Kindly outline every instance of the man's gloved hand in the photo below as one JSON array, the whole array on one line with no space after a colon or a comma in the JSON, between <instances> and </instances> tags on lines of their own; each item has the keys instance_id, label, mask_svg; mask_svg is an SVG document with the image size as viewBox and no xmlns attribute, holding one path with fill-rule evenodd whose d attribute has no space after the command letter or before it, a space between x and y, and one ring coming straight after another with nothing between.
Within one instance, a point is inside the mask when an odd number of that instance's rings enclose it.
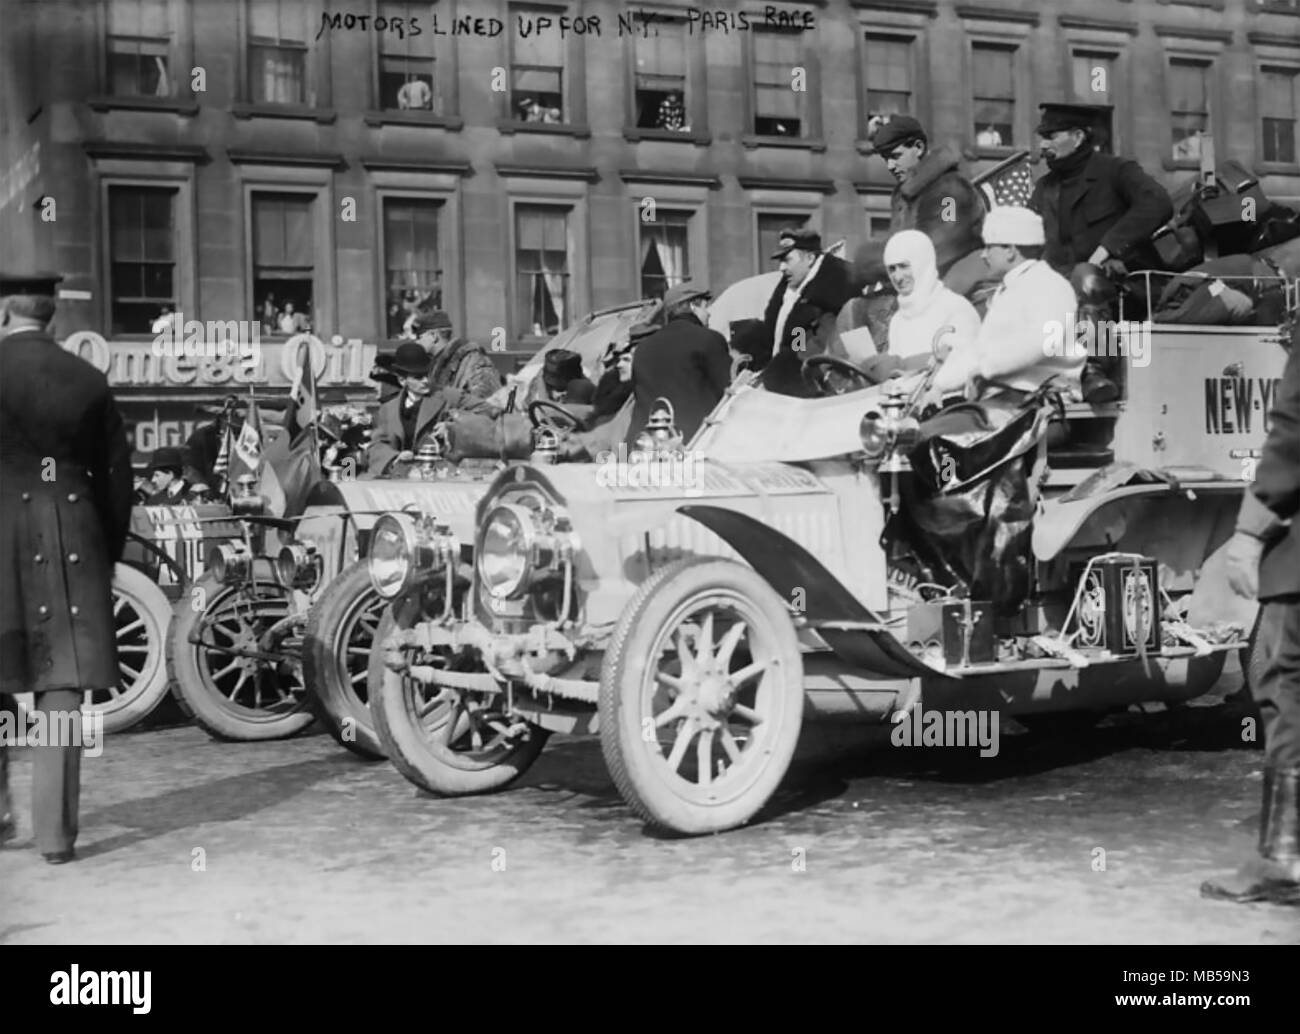
<instances>
[{"instance_id":1,"label":"man's gloved hand","mask_svg":"<svg viewBox=\"0 0 1300 1034\"><path fill-rule=\"evenodd\" d=\"M1248 599L1256 598L1258 591L1258 572L1264 544L1259 538L1237 531L1229 542L1227 554L1227 567L1229 584L1237 594Z\"/></svg>"},{"instance_id":2,"label":"man's gloved hand","mask_svg":"<svg viewBox=\"0 0 1300 1034\"><path fill-rule=\"evenodd\" d=\"M897 356L885 353L872 356L862 361L859 366L863 373L875 383L879 383L905 372L903 360Z\"/></svg>"}]
</instances>

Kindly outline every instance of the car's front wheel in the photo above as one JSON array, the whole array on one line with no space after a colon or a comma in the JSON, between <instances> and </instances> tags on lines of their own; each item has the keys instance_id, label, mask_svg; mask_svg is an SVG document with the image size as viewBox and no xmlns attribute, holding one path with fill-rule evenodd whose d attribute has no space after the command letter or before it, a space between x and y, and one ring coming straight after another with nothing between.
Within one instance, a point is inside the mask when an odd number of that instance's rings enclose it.
<instances>
[{"instance_id":1,"label":"car's front wheel","mask_svg":"<svg viewBox=\"0 0 1300 1034\"><path fill-rule=\"evenodd\" d=\"M385 642L395 630L411 628L419 618L419 607L409 601L399 601L383 614L375 633L370 663L369 708L382 748L397 769L412 783L439 795L458 796L491 792L509 784L529 768L541 752L550 733L520 721L502 712L503 696L495 691L432 685L411 678L384 665ZM409 659L419 664L440 667L447 665L448 656L416 651Z\"/></svg>"},{"instance_id":2,"label":"car's front wheel","mask_svg":"<svg viewBox=\"0 0 1300 1034\"><path fill-rule=\"evenodd\" d=\"M716 832L744 825L767 803L786 773L798 741L803 715L802 658L787 605L754 570L734 561L691 558L664 567L645 582L622 614L604 659L599 698L600 735L605 761L622 796L639 816L657 826L689 835Z\"/></svg>"}]
</instances>

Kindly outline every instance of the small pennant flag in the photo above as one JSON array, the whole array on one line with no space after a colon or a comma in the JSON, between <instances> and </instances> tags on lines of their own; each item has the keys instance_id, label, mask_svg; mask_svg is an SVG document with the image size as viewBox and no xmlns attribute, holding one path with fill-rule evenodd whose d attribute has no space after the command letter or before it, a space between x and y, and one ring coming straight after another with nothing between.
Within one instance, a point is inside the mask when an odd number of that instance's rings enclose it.
<instances>
[{"instance_id":1,"label":"small pennant flag","mask_svg":"<svg viewBox=\"0 0 1300 1034\"><path fill-rule=\"evenodd\" d=\"M232 460L230 466L229 483L235 485L240 475L251 474L258 479L260 493L267 497L269 511L277 516L284 513L286 503L285 494L275 471L270 463L264 461L263 450L265 439L260 414L255 401L251 401L244 424L234 442Z\"/></svg>"},{"instance_id":2,"label":"small pennant flag","mask_svg":"<svg viewBox=\"0 0 1300 1034\"><path fill-rule=\"evenodd\" d=\"M220 447L213 466L213 479L217 483L213 486L217 494L224 494L228 482L231 448L233 435L229 422L226 422L223 427Z\"/></svg>"},{"instance_id":3,"label":"small pennant flag","mask_svg":"<svg viewBox=\"0 0 1300 1034\"><path fill-rule=\"evenodd\" d=\"M305 343L299 347L299 367L291 391L291 412L286 417L286 425L292 433L309 426L315 422L318 416L318 408L317 393L311 348Z\"/></svg>"}]
</instances>

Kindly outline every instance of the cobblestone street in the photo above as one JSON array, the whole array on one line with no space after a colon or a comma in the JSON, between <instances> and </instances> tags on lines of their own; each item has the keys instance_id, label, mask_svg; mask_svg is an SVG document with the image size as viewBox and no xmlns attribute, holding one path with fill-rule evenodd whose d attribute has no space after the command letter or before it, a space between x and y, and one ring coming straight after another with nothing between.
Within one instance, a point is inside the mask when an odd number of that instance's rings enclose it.
<instances>
[{"instance_id":1,"label":"cobblestone street","mask_svg":"<svg viewBox=\"0 0 1300 1034\"><path fill-rule=\"evenodd\" d=\"M442 801L419 792L386 763L362 763L321 734L257 746L213 742L195 727L161 725L109 739L102 756L84 760L80 857L72 866L47 867L29 844L30 761L20 750L14 767L21 839L0 853L0 940L7 943L550 942L1015 942L1300 943L1300 915L1293 909L1211 903L1198 898L1200 880L1228 870L1255 837L1262 753L1240 744L1242 705L1221 701L1239 682L1232 674L1199 707L1118 715L1085 734L1004 734L1000 756L982 760L976 751L896 749L877 731L807 730L796 767L762 822L743 830L704 839L666 839L647 833L620 800L604 770L598 741L557 738L516 787L491 797Z\"/></svg>"}]
</instances>

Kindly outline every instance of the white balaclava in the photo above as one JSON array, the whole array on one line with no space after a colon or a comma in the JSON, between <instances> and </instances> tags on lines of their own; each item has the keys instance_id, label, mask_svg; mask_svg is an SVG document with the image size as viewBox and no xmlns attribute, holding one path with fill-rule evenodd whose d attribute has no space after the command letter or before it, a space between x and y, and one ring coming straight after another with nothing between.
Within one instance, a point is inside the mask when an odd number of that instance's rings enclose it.
<instances>
[{"instance_id":1,"label":"white balaclava","mask_svg":"<svg viewBox=\"0 0 1300 1034\"><path fill-rule=\"evenodd\" d=\"M889 238L884 249L884 261L887 266L903 262L910 263L915 285L910 293L898 296L899 311L909 317L913 317L926 308L940 284L937 268L937 256L931 239L923 232L909 229L898 232Z\"/></svg>"}]
</instances>

